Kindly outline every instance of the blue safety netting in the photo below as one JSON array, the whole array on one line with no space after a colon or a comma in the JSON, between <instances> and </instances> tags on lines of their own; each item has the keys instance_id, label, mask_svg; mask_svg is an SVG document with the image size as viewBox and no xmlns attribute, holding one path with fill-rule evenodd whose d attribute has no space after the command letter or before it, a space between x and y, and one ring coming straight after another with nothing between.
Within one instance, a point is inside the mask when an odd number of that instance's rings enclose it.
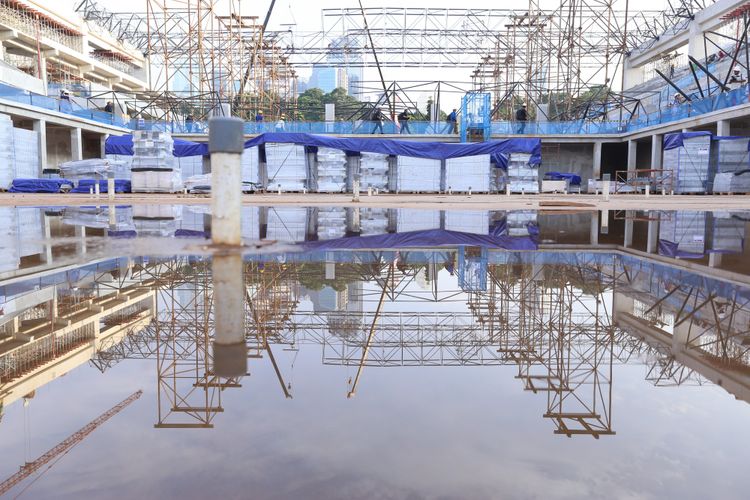
<instances>
[{"instance_id":1,"label":"blue safety netting","mask_svg":"<svg viewBox=\"0 0 750 500\"><path fill-rule=\"evenodd\" d=\"M698 131L694 132L684 132L665 134L663 141L663 149L666 150L674 149L683 146L683 140L694 137L705 136L712 136L711 132L705 131Z\"/></svg>"},{"instance_id":2,"label":"blue safety netting","mask_svg":"<svg viewBox=\"0 0 750 500\"><path fill-rule=\"evenodd\" d=\"M9 192L14 193L60 193L62 186L68 186L73 187L73 181L62 179L13 179Z\"/></svg>"},{"instance_id":3,"label":"blue safety netting","mask_svg":"<svg viewBox=\"0 0 750 500\"><path fill-rule=\"evenodd\" d=\"M544 177L550 180L569 180L571 185L577 186L581 184L582 179L581 179L580 175L574 173L558 172L552 171L544 174Z\"/></svg>"},{"instance_id":4,"label":"blue safety netting","mask_svg":"<svg viewBox=\"0 0 750 500\"><path fill-rule=\"evenodd\" d=\"M76 187L71 190L72 193L89 193L91 188L94 188L97 182L99 183L100 192L104 193L108 192L108 180L80 179ZM115 179L115 193L131 193L131 181L126 179Z\"/></svg>"},{"instance_id":5,"label":"blue safety netting","mask_svg":"<svg viewBox=\"0 0 750 500\"><path fill-rule=\"evenodd\" d=\"M516 138L467 144L463 144L439 142L422 142L372 138L344 138L298 133L266 133L245 142L245 148L259 146L268 143L290 143L307 146L325 147L347 151L358 152L367 152L401 156L436 159L445 159L488 154L492 156L493 161L500 166L507 166L507 155L514 153L523 153L531 155L530 164L541 164L541 138Z\"/></svg>"},{"instance_id":6,"label":"blue safety netting","mask_svg":"<svg viewBox=\"0 0 750 500\"><path fill-rule=\"evenodd\" d=\"M121 136L110 136L106 139L105 148L105 153L128 156L133 156L133 139L132 135L123 135ZM175 138L174 143L173 152L175 157L180 157L201 156L208 155L208 145L203 143L198 143L181 139Z\"/></svg>"}]
</instances>

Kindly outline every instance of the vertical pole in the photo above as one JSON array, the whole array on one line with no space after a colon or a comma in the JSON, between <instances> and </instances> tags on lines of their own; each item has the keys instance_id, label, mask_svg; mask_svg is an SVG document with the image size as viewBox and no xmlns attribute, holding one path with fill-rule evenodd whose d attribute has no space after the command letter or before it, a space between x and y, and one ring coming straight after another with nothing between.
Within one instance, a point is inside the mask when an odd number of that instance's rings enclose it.
<instances>
[{"instance_id":1,"label":"vertical pole","mask_svg":"<svg viewBox=\"0 0 750 500\"><path fill-rule=\"evenodd\" d=\"M227 378L243 376L247 371L247 349L245 341L244 319L245 315L244 299L245 295L242 253L236 252L213 256L212 268L213 297L215 334L213 344L213 373L218 376Z\"/></svg>"},{"instance_id":2,"label":"vertical pole","mask_svg":"<svg viewBox=\"0 0 750 500\"><path fill-rule=\"evenodd\" d=\"M218 117L210 120L209 125L209 151L211 155L212 185L212 239L214 244L220 245L241 246L241 227L240 223L241 203L241 156L244 148L243 135L243 121L237 118L225 117Z\"/></svg>"}]
</instances>

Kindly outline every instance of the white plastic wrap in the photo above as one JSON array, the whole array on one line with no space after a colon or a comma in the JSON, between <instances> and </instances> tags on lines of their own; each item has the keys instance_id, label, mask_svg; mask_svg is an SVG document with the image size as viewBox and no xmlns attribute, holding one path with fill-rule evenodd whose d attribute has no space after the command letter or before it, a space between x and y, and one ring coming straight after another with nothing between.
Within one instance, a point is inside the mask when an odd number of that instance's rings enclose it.
<instances>
[{"instance_id":1,"label":"white plastic wrap","mask_svg":"<svg viewBox=\"0 0 750 500\"><path fill-rule=\"evenodd\" d=\"M466 211L456 210L445 212L445 230L486 235L489 233L489 212L485 211Z\"/></svg>"},{"instance_id":2,"label":"white plastic wrap","mask_svg":"<svg viewBox=\"0 0 750 500\"><path fill-rule=\"evenodd\" d=\"M441 220L440 211L434 210L404 209L397 210L397 232L401 233L404 232L428 230L437 229L441 229Z\"/></svg>"},{"instance_id":3,"label":"white plastic wrap","mask_svg":"<svg viewBox=\"0 0 750 500\"><path fill-rule=\"evenodd\" d=\"M491 170L490 155L480 155L474 156L445 159L445 189L457 192L490 192L490 176Z\"/></svg>"},{"instance_id":4,"label":"white plastic wrap","mask_svg":"<svg viewBox=\"0 0 750 500\"><path fill-rule=\"evenodd\" d=\"M342 207L329 207L325 208L319 208L317 216L317 234L319 240L326 240L340 238L346 236L346 208Z\"/></svg>"},{"instance_id":5,"label":"white plastic wrap","mask_svg":"<svg viewBox=\"0 0 750 500\"><path fill-rule=\"evenodd\" d=\"M74 161L64 162L59 165L61 176L67 179L106 179L111 171L116 179L125 179L130 178L129 169L129 165L125 162L117 160L105 159L88 159Z\"/></svg>"},{"instance_id":6,"label":"white plastic wrap","mask_svg":"<svg viewBox=\"0 0 750 500\"><path fill-rule=\"evenodd\" d=\"M389 163L387 155L376 153L370 153L362 152L360 158L359 166L360 192L367 192L368 188L376 189L380 192L388 192L388 183Z\"/></svg>"},{"instance_id":7,"label":"white plastic wrap","mask_svg":"<svg viewBox=\"0 0 750 500\"><path fill-rule=\"evenodd\" d=\"M291 191L300 192L307 188L307 159L304 146L293 144L271 143L266 143L265 147L266 155L266 164L268 183L268 189L274 191L280 188L283 191Z\"/></svg>"},{"instance_id":8,"label":"white plastic wrap","mask_svg":"<svg viewBox=\"0 0 750 500\"><path fill-rule=\"evenodd\" d=\"M317 192L343 192L346 190L347 170L347 158L345 152L337 149L319 147L317 154Z\"/></svg>"},{"instance_id":9,"label":"white plastic wrap","mask_svg":"<svg viewBox=\"0 0 750 500\"><path fill-rule=\"evenodd\" d=\"M440 192L441 178L441 160L399 156L397 162L397 176L396 185L399 191L406 192Z\"/></svg>"},{"instance_id":10,"label":"white plastic wrap","mask_svg":"<svg viewBox=\"0 0 750 500\"><path fill-rule=\"evenodd\" d=\"M284 208L269 208L267 216L267 228L266 237L270 240L277 240L287 242L300 242L305 241L307 222L307 208Z\"/></svg>"}]
</instances>

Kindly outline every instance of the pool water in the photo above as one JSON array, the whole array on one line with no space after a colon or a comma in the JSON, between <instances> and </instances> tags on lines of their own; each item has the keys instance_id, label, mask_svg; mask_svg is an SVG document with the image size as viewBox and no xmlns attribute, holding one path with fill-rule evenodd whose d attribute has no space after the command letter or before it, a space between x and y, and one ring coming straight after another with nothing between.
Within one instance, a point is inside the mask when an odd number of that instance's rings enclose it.
<instances>
[{"instance_id":1,"label":"pool water","mask_svg":"<svg viewBox=\"0 0 750 500\"><path fill-rule=\"evenodd\" d=\"M382 499L585 498L746 498L741 478L750 454L750 261L745 242L750 212L606 211L602 212L434 211L371 208L244 207L242 254L217 254L210 246L210 215L204 206L0 207L0 493L30 498L135 497ZM229 363L221 350L239 336L241 357Z\"/></svg>"}]
</instances>

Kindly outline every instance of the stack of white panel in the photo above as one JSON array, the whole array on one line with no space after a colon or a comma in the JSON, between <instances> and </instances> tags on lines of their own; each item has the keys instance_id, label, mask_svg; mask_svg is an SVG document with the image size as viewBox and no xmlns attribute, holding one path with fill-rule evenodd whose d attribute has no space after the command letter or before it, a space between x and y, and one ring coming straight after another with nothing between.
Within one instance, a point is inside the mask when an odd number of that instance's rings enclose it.
<instances>
[{"instance_id":1,"label":"stack of white panel","mask_svg":"<svg viewBox=\"0 0 750 500\"><path fill-rule=\"evenodd\" d=\"M104 157L108 160L113 161L122 166L120 174L115 174L116 178L121 179L131 179L131 169L133 161L133 155L124 155L108 154Z\"/></svg>"},{"instance_id":2,"label":"stack of white panel","mask_svg":"<svg viewBox=\"0 0 750 500\"><path fill-rule=\"evenodd\" d=\"M203 174L203 156L197 155L198 156L181 157L175 158L176 162L180 169L182 178L184 180L194 176Z\"/></svg>"},{"instance_id":3,"label":"stack of white panel","mask_svg":"<svg viewBox=\"0 0 750 500\"><path fill-rule=\"evenodd\" d=\"M43 214L41 208L29 207L19 207L17 210L17 220L19 229L20 245L20 256L22 257L44 253L45 247L44 239Z\"/></svg>"},{"instance_id":4,"label":"stack of white panel","mask_svg":"<svg viewBox=\"0 0 750 500\"><path fill-rule=\"evenodd\" d=\"M38 178L42 171L42 165L40 164L39 145L39 135L36 131L15 128L13 131L13 141L14 157L13 166L15 178Z\"/></svg>"},{"instance_id":5,"label":"stack of white panel","mask_svg":"<svg viewBox=\"0 0 750 500\"><path fill-rule=\"evenodd\" d=\"M519 210L507 212L506 219L507 232L509 236L528 236L528 225L537 223L537 214L535 211L525 210Z\"/></svg>"},{"instance_id":6,"label":"stack of white panel","mask_svg":"<svg viewBox=\"0 0 750 500\"><path fill-rule=\"evenodd\" d=\"M244 149L241 159L241 171L243 186L243 190L254 190L259 180L259 157L258 146Z\"/></svg>"},{"instance_id":7,"label":"stack of white panel","mask_svg":"<svg viewBox=\"0 0 750 500\"><path fill-rule=\"evenodd\" d=\"M534 166L530 164L531 154L513 153L509 157L507 173L507 177L511 192L535 193L539 193L539 187L538 166Z\"/></svg>"},{"instance_id":8,"label":"stack of white panel","mask_svg":"<svg viewBox=\"0 0 750 500\"><path fill-rule=\"evenodd\" d=\"M302 192L307 186L307 156L305 152L305 147L301 145L277 143L266 143L265 147L266 155L266 164L269 190L276 190Z\"/></svg>"},{"instance_id":9,"label":"stack of white panel","mask_svg":"<svg viewBox=\"0 0 750 500\"><path fill-rule=\"evenodd\" d=\"M260 219L259 215L260 209L259 207L242 207L241 217L242 237L249 240L256 241L260 240Z\"/></svg>"},{"instance_id":10,"label":"stack of white panel","mask_svg":"<svg viewBox=\"0 0 750 500\"><path fill-rule=\"evenodd\" d=\"M667 216L661 219L659 225L659 239L677 243L679 251L698 253L704 253L705 249L706 227L706 212L684 211L675 211L667 214Z\"/></svg>"},{"instance_id":11,"label":"stack of white panel","mask_svg":"<svg viewBox=\"0 0 750 500\"><path fill-rule=\"evenodd\" d=\"M360 210L360 234L364 236L367 235L374 235L385 234L388 232L389 220L389 214L388 209L380 208L364 208Z\"/></svg>"},{"instance_id":12,"label":"stack of white panel","mask_svg":"<svg viewBox=\"0 0 750 500\"><path fill-rule=\"evenodd\" d=\"M110 208L105 206L98 207L93 206L89 207L68 207L64 209L62 220L64 224L78 226L83 226L91 228L111 228ZM118 231L129 230L133 230L132 207L118 207L114 208L115 212L114 222Z\"/></svg>"},{"instance_id":13,"label":"stack of white panel","mask_svg":"<svg viewBox=\"0 0 750 500\"><path fill-rule=\"evenodd\" d=\"M106 179L111 171L116 179L126 179L130 177L129 169L126 163L117 160L103 159L88 159L74 161L64 162L59 165L61 176L67 179Z\"/></svg>"},{"instance_id":14,"label":"stack of white panel","mask_svg":"<svg viewBox=\"0 0 750 500\"><path fill-rule=\"evenodd\" d=\"M344 192L346 189L347 165L347 158L345 152L337 149L319 147L317 154L317 192Z\"/></svg>"},{"instance_id":15,"label":"stack of white panel","mask_svg":"<svg viewBox=\"0 0 750 500\"><path fill-rule=\"evenodd\" d=\"M158 131L137 131L133 132L134 155L131 170L132 192L176 192L182 190L182 182L181 171L173 154L173 141L169 133Z\"/></svg>"},{"instance_id":16,"label":"stack of white panel","mask_svg":"<svg viewBox=\"0 0 750 500\"><path fill-rule=\"evenodd\" d=\"M0 113L0 189L9 189L15 176L14 165L14 129L11 119L6 115Z\"/></svg>"},{"instance_id":17,"label":"stack of white panel","mask_svg":"<svg viewBox=\"0 0 750 500\"><path fill-rule=\"evenodd\" d=\"M133 205L133 219L134 227L139 236L151 236L164 237L173 236L178 224L182 216L182 208L179 206L167 205Z\"/></svg>"},{"instance_id":18,"label":"stack of white panel","mask_svg":"<svg viewBox=\"0 0 750 500\"><path fill-rule=\"evenodd\" d=\"M289 242L305 242L307 222L307 208L268 208L266 238L270 240L275 240Z\"/></svg>"},{"instance_id":19,"label":"stack of white panel","mask_svg":"<svg viewBox=\"0 0 750 500\"><path fill-rule=\"evenodd\" d=\"M489 192L491 188L490 183L491 166L490 159L490 155L479 155L457 158L450 158L445 161L445 189L457 192Z\"/></svg>"},{"instance_id":20,"label":"stack of white panel","mask_svg":"<svg viewBox=\"0 0 750 500\"><path fill-rule=\"evenodd\" d=\"M327 240L331 239L342 238L346 236L346 208L342 207L329 207L327 208L319 208L317 216L317 234L319 240Z\"/></svg>"},{"instance_id":21,"label":"stack of white panel","mask_svg":"<svg viewBox=\"0 0 750 500\"><path fill-rule=\"evenodd\" d=\"M360 191L365 192L370 188L376 189L380 192L388 192L388 181L389 165L388 156L383 154L362 152L360 159Z\"/></svg>"},{"instance_id":22,"label":"stack of white panel","mask_svg":"<svg viewBox=\"0 0 750 500\"><path fill-rule=\"evenodd\" d=\"M195 207L189 206L183 206L181 212L181 217L177 224L178 228L183 230L198 231L205 231L205 214L203 208L196 210Z\"/></svg>"},{"instance_id":23,"label":"stack of white panel","mask_svg":"<svg viewBox=\"0 0 750 500\"><path fill-rule=\"evenodd\" d=\"M489 213L486 211L447 211L445 214L445 230L486 235L489 233Z\"/></svg>"},{"instance_id":24,"label":"stack of white panel","mask_svg":"<svg viewBox=\"0 0 750 500\"><path fill-rule=\"evenodd\" d=\"M401 233L403 232L432 230L441 228L441 216L440 211L434 210L404 209L397 210L397 232Z\"/></svg>"},{"instance_id":25,"label":"stack of white panel","mask_svg":"<svg viewBox=\"0 0 750 500\"><path fill-rule=\"evenodd\" d=\"M19 240L18 233L19 229L17 221L17 215L16 208L12 207L0 207L0 272L16 270L20 267Z\"/></svg>"},{"instance_id":26,"label":"stack of white panel","mask_svg":"<svg viewBox=\"0 0 750 500\"><path fill-rule=\"evenodd\" d=\"M738 218L732 218L730 214L728 218L717 218L717 213L713 214L711 250L730 252L742 252L745 235L745 228L746 222Z\"/></svg>"},{"instance_id":27,"label":"stack of white panel","mask_svg":"<svg viewBox=\"0 0 750 500\"><path fill-rule=\"evenodd\" d=\"M712 169L716 172L713 183L713 193L750 193L750 173L734 175L736 172L748 169L748 146L750 138L742 137L735 138L723 138L714 141L711 152L712 160Z\"/></svg>"},{"instance_id":28,"label":"stack of white panel","mask_svg":"<svg viewBox=\"0 0 750 500\"><path fill-rule=\"evenodd\" d=\"M399 156L397 160L397 177L396 184L398 191L405 192L440 192L441 182L441 160L403 156Z\"/></svg>"},{"instance_id":29,"label":"stack of white panel","mask_svg":"<svg viewBox=\"0 0 750 500\"><path fill-rule=\"evenodd\" d=\"M714 177L710 174L710 163L711 135L702 135L694 137L684 137L682 146L664 151L663 156L663 169L673 171L674 179L675 193L707 193L709 188L709 180Z\"/></svg>"}]
</instances>

